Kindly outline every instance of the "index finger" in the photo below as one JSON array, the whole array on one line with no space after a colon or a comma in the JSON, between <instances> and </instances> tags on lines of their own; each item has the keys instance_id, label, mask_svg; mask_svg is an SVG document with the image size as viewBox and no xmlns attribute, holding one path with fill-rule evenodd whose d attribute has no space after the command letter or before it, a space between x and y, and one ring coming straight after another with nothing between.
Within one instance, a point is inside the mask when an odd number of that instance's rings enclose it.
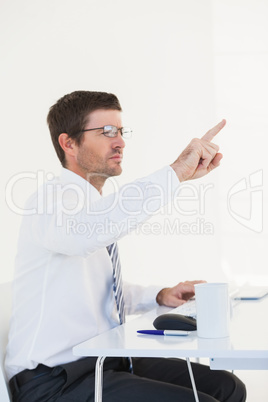
<instances>
[{"instance_id":1,"label":"index finger","mask_svg":"<svg viewBox=\"0 0 268 402\"><path fill-rule=\"evenodd\" d=\"M192 284L192 285L205 283L208 281L202 280L198 280L188 281L188 280L184 282L187 284Z\"/></svg>"},{"instance_id":2,"label":"index finger","mask_svg":"<svg viewBox=\"0 0 268 402\"><path fill-rule=\"evenodd\" d=\"M216 134L218 134L225 125L226 124L226 120L224 119L214 127L207 132L201 139L209 142L213 139Z\"/></svg>"}]
</instances>

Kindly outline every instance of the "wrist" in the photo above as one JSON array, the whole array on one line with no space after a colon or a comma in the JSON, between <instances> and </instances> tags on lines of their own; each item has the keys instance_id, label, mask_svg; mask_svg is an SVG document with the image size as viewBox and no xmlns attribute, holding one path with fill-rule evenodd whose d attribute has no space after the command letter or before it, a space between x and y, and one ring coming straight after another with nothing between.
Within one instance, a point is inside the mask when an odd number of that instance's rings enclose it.
<instances>
[{"instance_id":1,"label":"wrist","mask_svg":"<svg viewBox=\"0 0 268 402\"><path fill-rule=\"evenodd\" d=\"M183 171L183 169L177 166L176 162L175 162L170 165L170 166L174 171L178 178L180 183L181 183L186 180L185 179L183 176L182 169Z\"/></svg>"},{"instance_id":2,"label":"wrist","mask_svg":"<svg viewBox=\"0 0 268 402\"><path fill-rule=\"evenodd\" d=\"M156 301L160 306L165 304L164 301L164 296L166 292L169 288L163 288L163 289L159 291L156 297Z\"/></svg>"}]
</instances>

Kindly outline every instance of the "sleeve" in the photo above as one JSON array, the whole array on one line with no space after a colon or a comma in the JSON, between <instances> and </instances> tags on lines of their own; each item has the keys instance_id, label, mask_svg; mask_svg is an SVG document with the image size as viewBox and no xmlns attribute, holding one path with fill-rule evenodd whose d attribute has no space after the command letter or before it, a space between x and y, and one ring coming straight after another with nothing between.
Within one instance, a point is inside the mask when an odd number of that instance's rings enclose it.
<instances>
[{"instance_id":1,"label":"sleeve","mask_svg":"<svg viewBox=\"0 0 268 402\"><path fill-rule=\"evenodd\" d=\"M125 185L116 192L106 197L101 197L93 202L88 195L80 198L79 202L66 191L61 190L60 200L54 195L55 200L52 205L48 205L46 213L36 214L32 217L31 228L33 241L50 251L65 254L85 257L121 238L137 228L137 226L159 212L160 209L172 200L179 185L179 181L173 169L168 166L148 176Z\"/></svg>"},{"instance_id":2,"label":"sleeve","mask_svg":"<svg viewBox=\"0 0 268 402\"><path fill-rule=\"evenodd\" d=\"M138 314L143 313L152 309L159 305L156 301L156 297L158 293L162 288L162 286L151 286L145 287L140 285L136 285L124 282L123 287L125 307L126 314Z\"/></svg>"}]
</instances>

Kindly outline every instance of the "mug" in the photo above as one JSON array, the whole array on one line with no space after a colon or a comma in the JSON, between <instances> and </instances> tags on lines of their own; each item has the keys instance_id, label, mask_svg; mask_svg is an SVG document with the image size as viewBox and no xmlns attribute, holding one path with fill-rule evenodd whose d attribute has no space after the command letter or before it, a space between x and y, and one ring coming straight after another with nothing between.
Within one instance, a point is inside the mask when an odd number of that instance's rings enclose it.
<instances>
[{"instance_id":1,"label":"mug","mask_svg":"<svg viewBox=\"0 0 268 402\"><path fill-rule=\"evenodd\" d=\"M196 312L197 314L197 335L201 338L224 338L229 336L230 312L230 304L228 288L228 283L203 283L195 285Z\"/></svg>"}]
</instances>

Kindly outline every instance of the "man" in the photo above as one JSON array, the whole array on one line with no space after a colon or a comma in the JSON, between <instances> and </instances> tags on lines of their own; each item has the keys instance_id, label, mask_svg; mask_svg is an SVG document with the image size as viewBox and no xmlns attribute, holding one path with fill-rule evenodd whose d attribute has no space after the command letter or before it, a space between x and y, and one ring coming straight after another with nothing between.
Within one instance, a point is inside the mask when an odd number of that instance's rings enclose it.
<instances>
[{"instance_id":1,"label":"man","mask_svg":"<svg viewBox=\"0 0 268 402\"><path fill-rule=\"evenodd\" d=\"M122 128L121 107L117 98L111 94L96 92L76 91L60 99L49 111L48 124L55 149L63 167L60 178L49 181L30 198L26 206L27 215L23 219L18 246L15 274L14 289L15 294L9 341L7 351L6 366L14 401L26 402L45 401L94 401L94 376L95 358L77 359L72 353L73 346L124 322L124 312L144 311L158 304L174 307L183 303L194 295L194 282L183 282L171 288L160 289L155 287L144 288L124 283L123 293L116 241L143 222L170 201L180 182L201 177L218 166L222 157L217 146L210 141L226 125L224 120L207 133L201 140L195 138L173 164L125 186L113 195L102 197L102 188L107 178L120 175L124 146L124 136L130 134L130 129ZM130 359L110 358L104 364L103 401L163 401L193 401L193 394L185 361L174 359L133 359L131 368ZM245 388L241 381L229 373L210 371L208 367L194 364L193 369L200 400L204 402L221 401L237 402L245 400Z\"/></svg>"}]
</instances>

